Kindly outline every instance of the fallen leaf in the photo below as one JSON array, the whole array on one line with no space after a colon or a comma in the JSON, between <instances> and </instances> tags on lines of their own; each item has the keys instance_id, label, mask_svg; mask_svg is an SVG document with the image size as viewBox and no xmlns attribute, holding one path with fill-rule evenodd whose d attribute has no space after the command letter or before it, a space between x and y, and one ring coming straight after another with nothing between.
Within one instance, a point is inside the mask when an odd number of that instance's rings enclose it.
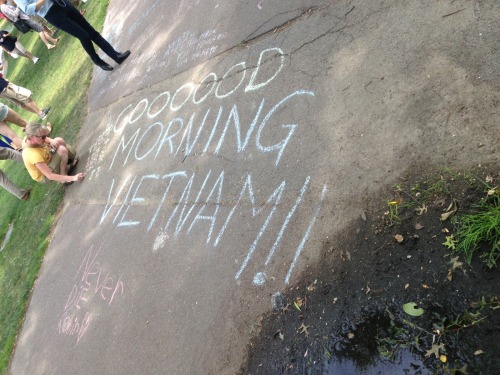
<instances>
[{"instance_id":1,"label":"fallen leaf","mask_svg":"<svg viewBox=\"0 0 500 375\"><path fill-rule=\"evenodd\" d=\"M485 181L488 183L492 183L493 181L493 177L489 175L487 177L486 175Z\"/></svg>"},{"instance_id":2,"label":"fallen leaf","mask_svg":"<svg viewBox=\"0 0 500 375\"><path fill-rule=\"evenodd\" d=\"M302 323L300 327L297 329L299 329L299 333L304 333L307 337L309 333L308 330L310 326L308 326L303 323Z\"/></svg>"},{"instance_id":3,"label":"fallen leaf","mask_svg":"<svg viewBox=\"0 0 500 375\"><path fill-rule=\"evenodd\" d=\"M284 314L289 311L289 306L291 305L287 304L281 308L281 312Z\"/></svg>"},{"instance_id":4,"label":"fallen leaf","mask_svg":"<svg viewBox=\"0 0 500 375\"><path fill-rule=\"evenodd\" d=\"M452 281L452 271L450 268L448 271L447 277L448 281Z\"/></svg>"},{"instance_id":5,"label":"fallen leaf","mask_svg":"<svg viewBox=\"0 0 500 375\"><path fill-rule=\"evenodd\" d=\"M449 230L447 228L443 228L441 231L444 233L449 233Z\"/></svg>"},{"instance_id":6,"label":"fallen leaf","mask_svg":"<svg viewBox=\"0 0 500 375\"><path fill-rule=\"evenodd\" d=\"M344 261L349 260L350 262L351 258L351 255L349 251L347 250L342 250L341 257L342 260Z\"/></svg>"},{"instance_id":7,"label":"fallen leaf","mask_svg":"<svg viewBox=\"0 0 500 375\"><path fill-rule=\"evenodd\" d=\"M417 304L413 302L410 302L403 305L403 311L409 315L416 317L421 316L424 312L425 311L421 308L418 308Z\"/></svg>"},{"instance_id":8,"label":"fallen leaf","mask_svg":"<svg viewBox=\"0 0 500 375\"><path fill-rule=\"evenodd\" d=\"M304 358L307 357L308 352L308 348L304 354Z\"/></svg>"},{"instance_id":9,"label":"fallen leaf","mask_svg":"<svg viewBox=\"0 0 500 375\"><path fill-rule=\"evenodd\" d=\"M363 221L366 221L367 219L365 211L364 211L361 213L361 217Z\"/></svg>"},{"instance_id":10,"label":"fallen leaf","mask_svg":"<svg viewBox=\"0 0 500 375\"><path fill-rule=\"evenodd\" d=\"M298 297L299 298L296 298L294 302L294 306L295 306L297 310L301 311L301 308L304 302L303 299Z\"/></svg>"},{"instance_id":11,"label":"fallen leaf","mask_svg":"<svg viewBox=\"0 0 500 375\"><path fill-rule=\"evenodd\" d=\"M457 256L458 257L451 258L450 264L451 263L452 265L452 269L450 270L454 271L455 269L462 268L463 264L463 263L458 261L459 257Z\"/></svg>"},{"instance_id":12,"label":"fallen leaf","mask_svg":"<svg viewBox=\"0 0 500 375\"><path fill-rule=\"evenodd\" d=\"M417 208L416 210L418 215L422 215L423 213L427 213L427 207L424 203L422 206Z\"/></svg>"},{"instance_id":13,"label":"fallen leaf","mask_svg":"<svg viewBox=\"0 0 500 375\"><path fill-rule=\"evenodd\" d=\"M440 355L439 360L440 358L441 362L445 363L447 362L447 358L446 355Z\"/></svg>"},{"instance_id":14,"label":"fallen leaf","mask_svg":"<svg viewBox=\"0 0 500 375\"><path fill-rule=\"evenodd\" d=\"M366 290L366 294L368 294L371 290L369 286L367 284Z\"/></svg>"},{"instance_id":15,"label":"fallen leaf","mask_svg":"<svg viewBox=\"0 0 500 375\"><path fill-rule=\"evenodd\" d=\"M480 350L478 350L474 352L474 356L475 354L476 356L484 353L484 351Z\"/></svg>"},{"instance_id":16,"label":"fallen leaf","mask_svg":"<svg viewBox=\"0 0 500 375\"><path fill-rule=\"evenodd\" d=\"M445 347L444 344L438 344L440 345L435 344L433 345L432 345L431 349L427 350L425 356L426 357L430 357L433 353L437 359L439 356L439 350L445 351Z\"/></svg>"},{"instance_id":17,"label":"fallen leaf","mask_svg":"<svg viewBox=\"0 0 500 375\"><path fill-rule=\"evenodd\" d=\"M446 236L446 241L442 244L444 245L448 248L454 250L455 250L457 240L455 239L453 234L449 236Z\"/></svg>"},{"instance_id":18,"label":"fallen leaf","mask_svg":"<svg viewBox=\"0 0 500 375\"><path fill-rule=\"evenodd\" d=\"M438 199L434 200L433 204L436 206L440 207L444 206L445 202L445 199L441 198L436 198Z\"/></svg>"},{"instance_id":19,"label":"fallen leaf","mask_svg":"<svg viewBox=\"0 0 500 375\"><path fill-rule=\"evenodd\" d=\"M430 287L428 285L424 284L422 284L422 287L425 289L429 289Z\"/></svg>"},{"instance_id":20,"label":"fallen leaf","mask_svg":"<svg viewBox=\"0 0 500 375\"><path fill-rule=\"evenodd\" d=\"M423 224L417 223L414 225L414 229L419 230L425 227L422 225Z\"/></svg>"},{"instance_id":21,"label":"fallen leaf","mask_svg":"<svg viewBox=\"0 0 500 375\"><path fill-rule=\"evenodd\" d=\"M404 288L407 289L409 289L407 288L411 285L407 283Z\"/></svg>"},{"instance_id":22,"label":"fallen leaf","mask_svg":"<svg viewBox=\"0 0 500 375\"><path fill-rule=\"evenodd\" d=\"M456 201L454 198L446 210L446 212L442 214L440 220L443 221L447 220L448 219L453 215L456 213L457 209Z\"/></svg>"},{"instance_id":23,"label":"fallen leaf","mask_svg":"<svg viewBox=\"0 0 500 375\"><path fill-rule=\"evenodd\" d=\"M352 339L356 336L352 333L350 331L348 334L348 338L351 339Z\"/></svg>"},{"instance_id":24,"label":"fallen leaf","mask_svg":"<svg viewBox=\"0 0 500 375\"><path fill-rule=\"evenodd\" d=\"M394 237L398 243L402 243L404 241L404 237L402 235L398 234L397 233Z\"/></svg>"}]
</instances>

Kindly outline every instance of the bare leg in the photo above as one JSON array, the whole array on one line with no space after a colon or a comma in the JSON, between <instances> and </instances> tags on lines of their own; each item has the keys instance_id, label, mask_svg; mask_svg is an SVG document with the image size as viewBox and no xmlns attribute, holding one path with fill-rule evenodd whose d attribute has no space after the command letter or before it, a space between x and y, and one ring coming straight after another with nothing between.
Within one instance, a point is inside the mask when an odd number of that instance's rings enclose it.
<instances>
[{"instance_id":1,"label":"bare leg","mask_svg":"<svg viewBox=\"0 0 500 375\"><path fill-rule=\"evenodd\" d=\"M4 135L11 139L13 144L16 149L18 149L22 148L22 141L20 137L4 122L0 122L0 134Z\"/></svg>"},{"instance_id":2,"label":"bare leg","mask_svg":"<svg viewBox=\"0 0 500 375\"><path fill-rule=\"evenodd\" d=\"M61 144L60 144L56 152L61 156L60 167L60 174L64 176L66 176L68 171L68 165L67 167L68 161L68 151L66 147Z\"/></svg>"},{"instance_id":3,"label":"bare leg","mask_svg":"<svg viewBox=\"0 0 500 375\"><path fill-rule=\"evenodd\" d=\"M21 56L22 56L31 60L33 60L34 55L30 53L30 52L26 50L25 52L22 52L18 50L18 51L15 52L17 53Z\"/></svg>"},{"instance_id":4,"label":"bare leg","mask_svg":"<svg viewBox=\"0 0 500 375\"><path fill-rule=\"evenodd\" d=\"M4 121L9 122L19 126L25 128L27 124L27 121L24 119L16 112L10 108L8 108L8 112L6 117Z\"/></svg>"},{"instance_id":5,"label":"bare leg","mask_svg":"<svg viewBox=\"0 0 500 375\"><path fill-rule=\"evenodd\" d=\"M52 140L57 141L57 143L61 146L63 146L67 151L67 146L65 141L64 139L60 137L57 137Z\"/></svg>"},{"instance_id":6,"label":"bare leg","mask_svg":"<svg viewBox=\"0 0 500 375\"><path fill-rule=\"evenodd\" d=\"M41 39L44 43L46 45L47 49L51 49L55 47L55 45L50 43L45 32L40 32L39 35Z\"/></svg>"},{"instance_id":7,"label":"bare leg","mask_svg":"<svg viewBox=\"0 0 500 375\"><path fill-rule=\"evenodd\" d=\"M57 44L61 38L61 36L60 36L56 38L52 38L52 36L47 32L42 32L46 35L45 36L49 42L53 44Z\"/></svg>"},{"instance_id":8,"label":"bare leg","mask_svg":"<svg viewBox=\"0 0 500 375\"><path fill-rule=\"evenodd\" d=\"M42 111L40 109L33 100L32 101L24 105L26 106L22 107L27 110L40 116L42 115Z\"/></svg>"}]
</instances>

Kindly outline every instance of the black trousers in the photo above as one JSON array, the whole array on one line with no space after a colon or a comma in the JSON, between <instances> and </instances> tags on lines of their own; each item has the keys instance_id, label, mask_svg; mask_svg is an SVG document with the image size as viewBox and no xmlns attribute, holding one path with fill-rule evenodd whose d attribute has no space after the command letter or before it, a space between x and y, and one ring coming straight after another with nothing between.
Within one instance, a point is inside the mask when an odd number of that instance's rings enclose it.
<instances>
[{"instance_id":1,"label":"black trousers","mask_svg":"<svg viewBox=\"0 0 500 375\"><path fill-rule=\"evenodd\" d=\"M72 4L67 0L56 0L44 18L53 25L78 39L87 53L95 64L99 64L103 62L96 52L93 43L100 47L103 52L113 59L116 59L117 51L95 30ZM59 5L64 4L64 6Z\"/></svg>"}]
</instances>

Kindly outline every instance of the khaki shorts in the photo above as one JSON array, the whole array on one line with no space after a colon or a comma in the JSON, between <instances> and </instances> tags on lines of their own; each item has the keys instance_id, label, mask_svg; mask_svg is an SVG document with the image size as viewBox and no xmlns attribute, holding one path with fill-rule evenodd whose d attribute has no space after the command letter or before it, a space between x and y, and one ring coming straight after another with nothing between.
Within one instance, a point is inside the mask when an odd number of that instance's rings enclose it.
<instances>
[{"instance_id":1,"label":"khaki shorts","mask_svg":"<svg viewBox=\"0 0 500 375\"><path fill-rule=\"evenodd\" d=\"M51 154L51 159L48 164L47 164L49 168L53 173L60 174L60 169L61 157L56 151L55 153ZM69 160L70 161L72 161L76 156L76 149L71 145L67 145ZM43 183L49 182L45 176L42 182Z\"/></svg>"},{"instance_id":2,"label":"khaki shorts","mask_svg":"<svg viewBox=\"0 0 500 375\"><path fill-rule=\"evenodd\" d=\"M27 104L33 101L32 98L32 92L28 89L16 85L9 82L7 87L1 94L0 92L0 97L4 98L8 100L19 107L23 107Z\"/></svg>"},{"instance_id":3,"label":"khaki shorts","mask_svg":"<svg viewBox=\"0 0 500 375\"><path fill-rule=\"evenodd\" d=\"M10 52L13 52L21 56L27 56L27 51L24 46L19 42L21 41L16 41L15 44L15 48Z\"/></svg>"}]
</instances>

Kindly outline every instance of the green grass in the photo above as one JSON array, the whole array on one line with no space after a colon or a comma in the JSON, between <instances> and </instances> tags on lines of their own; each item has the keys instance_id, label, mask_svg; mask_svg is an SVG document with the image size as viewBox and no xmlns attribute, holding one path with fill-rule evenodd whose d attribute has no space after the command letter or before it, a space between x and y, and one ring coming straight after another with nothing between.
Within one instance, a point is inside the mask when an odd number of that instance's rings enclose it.
<instances>
[{"instance_id":1,"label":"green grass","mask_svg":"<svg viewBox=\"0 0 500 375\"><path fill-rule=\"evenodd\" d=\"M63 198L64 189L57 183L38 184L31 180L24 166L10 161L0 162L0 168L21 188L33 188L29 202L21 201L0 188L0 242L4 238L10 223L14 226L11 235L0 257L0 375L6 372L17 334L23 321L31 290L36 279L48 244L50 231ZM53 134L64 137L68 142L76 144L79 130L85 119L87 108L87 94L93 70L93 65L78 41L69 35L59 31L57 35L63 36L56 49L48 51L38 35L32 32L19 37L25 47L40 59L36 65L24 58L14 59L8 56L8 69L6 77L15 84L28 88L33 92L33 98L40 108L51 106L52 110L47 120L53 125ZM92 1L84 6L87 10L86 17L96 29L102 30L108 1ZM8 104L27 120L39 121L36 115ZM13 129L23 138L21 129L12 124ZM8 24L3 20L0 28L5 28Z\"/></svg>"},{"instance_id":2,"label":"green grass","mask_svg":"<svg viewBox=\"0 0 500 375\"><path fill-rule=\"evenodd\" d=\"M460 216L454 221L457 226L456 236L457 238L457 244L455 250L457 252L463 253L467 262L470 264L474 254L479 248L481 244L485 244L488 248L481 256L488 267L491 268L495 267L500 254L500 196L496 195L483 200L480 204L476 205L471 213L465 214Z\"/></svg>"}]
</instances>

